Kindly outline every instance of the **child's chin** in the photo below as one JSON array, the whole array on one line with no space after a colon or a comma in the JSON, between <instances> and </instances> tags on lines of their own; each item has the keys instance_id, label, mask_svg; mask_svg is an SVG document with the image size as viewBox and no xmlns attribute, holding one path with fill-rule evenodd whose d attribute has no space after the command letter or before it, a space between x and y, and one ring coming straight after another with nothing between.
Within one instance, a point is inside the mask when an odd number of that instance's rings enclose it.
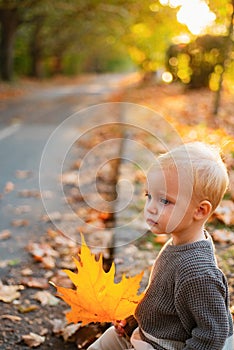
<instances>
[{"instance_id":1,"label":"child's chin","mask_svg":"<svg viewBox=\"0 0 234 350\"><path fill-rule=\"evenodd\" d=\"M151 232L156 235L165 235L169 233L164 231L163 231L154 227L151 227Z\"/></svg>"},{"instance_id":2,"label":"child's chin","mask_svg":"<svg viewBox=\"0 0 234 350\"><path fill-rule=\"evenodd\" d=\"M158 229L154 227L151 227L151 231L152 233L157 235L164 234L165 234L165 232Z\"/></svg>"}]
</instances>

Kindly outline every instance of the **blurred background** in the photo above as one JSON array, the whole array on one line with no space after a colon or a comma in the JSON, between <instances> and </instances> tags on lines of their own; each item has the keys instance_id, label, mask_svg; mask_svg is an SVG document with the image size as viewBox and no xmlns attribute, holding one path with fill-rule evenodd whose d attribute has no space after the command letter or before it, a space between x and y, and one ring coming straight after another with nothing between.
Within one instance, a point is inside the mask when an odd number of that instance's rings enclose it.
<instances>
[{"instance_id":1,"label":"blurred background","mask_svg":"<svg viewBox=\"0 0 234 350\"><path fill-rule=\"evenodd\" d=\"M70 0L66 1L58 0L0 0L1 76L3 81L9 81L24 76L39 78L47 78L58 74L73 76L81 73L126 72L139 71L146 80L154 80L167 82L178 81L190 88L196 88L207 87L213 91L218 91L224 79L229 89L233 89L234 76L233 25L233 0L144 0L140 1L126 0L111 0L107 1L97 0Z\"/></svg>"},{"instance_id":2,"label":"blurred background","mask_svg":"<svg viewBox=\"0 0 234 350\"><path fill-rule=\"evenodd\" d=\"M49 289L48 280L66 287L61 268L75 268L71 257L77 252L77 233L86 233L87 243L94 247L108 247L103 252L107 268L115 260L117 277L123 273L132 274L145 270L145 285L155 256L167 238L153 235L132 236L147 231L142 219L138 219L144 205L144 175L141 169L148 169L142 162L148 161L146 155L162 153L162 139L168 147L182 141L200 140L221 146L230 177L230 185L224 199L208 223L208 227L214 239L219 262L228 278L231 300L231 310L234 315L234 93L233 0L0 0L0 161L1 165L0 188L0 276L0 298L2 315L0 326L0 348L6 350L21 347L22 336L35 331L44 337L40 349L85 349L100 333L100 329L75 329L71 332L64 320L65 305L60 303L52 308L50 303L39 305L34 296L34 288ZM9 304L1 296L1 291L15 283L26 286L18 302ZM134 189L131 202L121 211L115 210L122 207L121 200L130 197L122 179ZM111 210L89 205L95 194L104 199ZM82 176L85 192L85 198L77 181L84 162L88 173ZM55 321L62 322L61 330L57 329ZM83 221L75 225L74 215ZM56 135L48 146L49 135ZM49 204L43 208L42 198ZM97 184L97 194L93 189L93 184ZM143 154L136 145L147 151ZM39 165L44 158L44 168ZM39 180L45 185L39 188ZM115 228L121 228L117 236ZM76 119L68 118L77 115Z\"/></svg>"}]
</instances>

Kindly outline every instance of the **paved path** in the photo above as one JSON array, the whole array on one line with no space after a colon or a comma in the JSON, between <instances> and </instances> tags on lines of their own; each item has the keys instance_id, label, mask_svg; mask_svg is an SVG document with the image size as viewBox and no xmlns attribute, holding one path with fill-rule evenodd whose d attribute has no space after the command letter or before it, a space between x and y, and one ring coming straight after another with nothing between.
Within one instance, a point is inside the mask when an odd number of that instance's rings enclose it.
<instances>
[{"instance_id":1,"label":"paved path","mask_svg":"<svg viewBox=\"0 0 234 350\"><path fill-rule=\"evenodd\" d=\"M11 234L10 239L0 241L0 260L23 259L25 252L24 248L29 239L36 239L45 232L45 224L40 219L45 213L45 209L39 196L39 170L45 145L50 137L52 147L49 147L49 159L41 172L42 190L45 190L44 201L48 200L53 211L62 209L64 204L58 201L58 175L65 150L69 150L71 139L75 139L86 129L92 127L95 117L89 118L91 112L84 109L106 101L111 94L119 89L120 85L125 76L117 74L115 75L105 75L93 77L78 85L54 86L41 89L35 89L23 97L1 102L0 107L0 159L1 165L0 188L1 197L0 204L1 208L0 215L0 231L9 230ZM72 152L67 153L65 166L75 160ZM96 123L108 122L108 114L96 118ZM81 115L72 120L70 116L80 110L84 110ZM43 180L46 179L46 189ZM57 137L53 138L54 133Z\"/></svg>"}]
</instances>

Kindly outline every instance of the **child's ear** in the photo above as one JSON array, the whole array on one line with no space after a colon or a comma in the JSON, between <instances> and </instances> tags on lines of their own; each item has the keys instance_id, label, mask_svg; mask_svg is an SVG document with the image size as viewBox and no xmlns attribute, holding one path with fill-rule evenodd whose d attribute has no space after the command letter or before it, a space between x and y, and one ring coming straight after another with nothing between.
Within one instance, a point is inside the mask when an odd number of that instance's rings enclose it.
<instances>
[{"instance_id":1,"label":"child's ear","mask_svg":"<svg viewBox=\"0 0 234 350\"><path fill-rule=\"evenodd\" d=\"M194 218L195 220L199 220L208 218L212 210L212 207L211 203L207 200L202 200L198 205L194 213Z\"/></svg>"}]
</instances>

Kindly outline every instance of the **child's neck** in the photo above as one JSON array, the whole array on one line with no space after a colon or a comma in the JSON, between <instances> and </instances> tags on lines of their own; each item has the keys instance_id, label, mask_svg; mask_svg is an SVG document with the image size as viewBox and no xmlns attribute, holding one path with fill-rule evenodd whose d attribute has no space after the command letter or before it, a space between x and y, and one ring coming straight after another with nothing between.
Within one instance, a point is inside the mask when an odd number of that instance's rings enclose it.
<instances>
[{"instance_id":1,"label":"child's neck","mask_svg":"<svg viewBox=\"0 0 234 350\"><path fill-rule=\"evenodd\" d=\"M180 232L176 233L172 233L172 239L173 245L181 245L193 243L199 241L204 240L207 238L205 232L204 227L203 227L196 231L193 231L181 233Z\"/></svg>"}]
</instances>

